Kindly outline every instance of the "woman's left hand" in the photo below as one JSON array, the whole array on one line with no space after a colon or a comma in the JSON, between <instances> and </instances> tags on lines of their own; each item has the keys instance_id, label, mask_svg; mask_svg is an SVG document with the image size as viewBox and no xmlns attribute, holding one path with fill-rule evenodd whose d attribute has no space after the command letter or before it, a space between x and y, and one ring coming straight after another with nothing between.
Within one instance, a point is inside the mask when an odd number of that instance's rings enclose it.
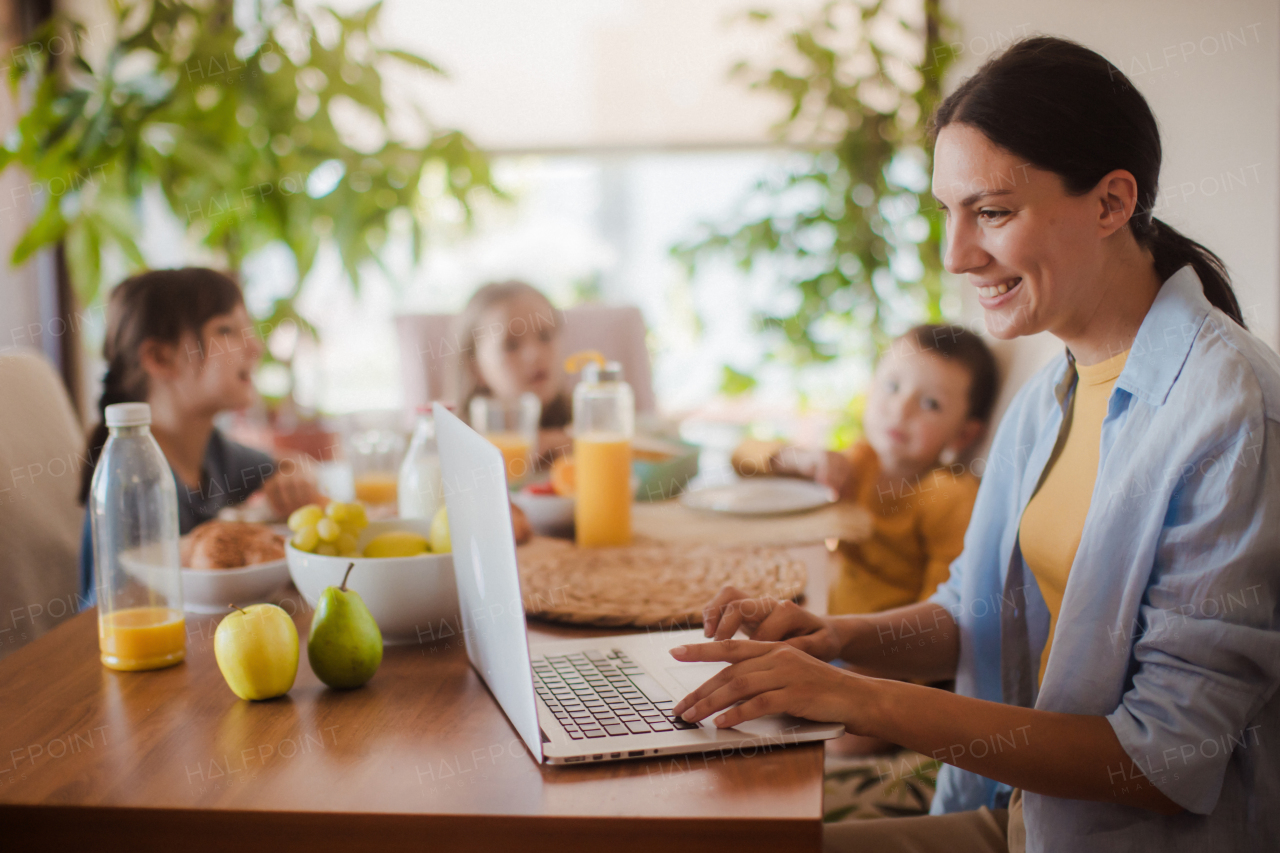
<instances>
[{"instance_id":1,"label":"woman's left hand","mask_svg":"<svg viewBox=\"0 0 1280 853\"><path fill-rule=\"evenodd\" d=\"M696 722L723 711L713 720L718 727L727 728L762 716L784 713L818 722L840 722L854 732L853 719L872 679L849 672L821 661L787 643L731 639L723 641L688 645L672 649L671 654L679 661L727 661L732 663L680 701L672 711L688 721Z\"/></svg>"}]
</instances>

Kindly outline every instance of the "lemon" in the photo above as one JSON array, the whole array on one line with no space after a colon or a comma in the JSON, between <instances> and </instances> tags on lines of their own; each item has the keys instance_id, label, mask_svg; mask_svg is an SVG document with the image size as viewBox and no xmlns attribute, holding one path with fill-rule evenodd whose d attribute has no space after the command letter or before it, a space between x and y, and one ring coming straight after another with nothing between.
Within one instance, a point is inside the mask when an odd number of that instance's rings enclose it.
<instances>
[{"instance_id":1,"label":"lemon","mask_svg":"<svg viewBox=\"0 0 1280 853\"><path fill-rule=\"evenodd\" d=\"M297 533L317 523L323 516L323 511L317 504L308 504L292 512L287 521L287 525L290 531Z\"/></svg>"},{"instance_id":2,"label":"lemon","mask_svg":"<svg viewBox=\"0 0 1280 853\"><path fill-rule=\"evenodd\" d=\"M442 506L434 515L430 528L430 548L435 553L451 553L451 539L447 516L447 508Z\"/></svg>"},{"instance_id":3,"label":"lemon","mask_svg":"<svg viewBox=\"0 0 1280 853\"><path fill-rule=\"evenodd\" d=\"M375 536L365 547L363 555L367 558L382 558L415 556L430 550L427 539L416 533L405 531L392 531Z\"/></svg>"}]
</instances>

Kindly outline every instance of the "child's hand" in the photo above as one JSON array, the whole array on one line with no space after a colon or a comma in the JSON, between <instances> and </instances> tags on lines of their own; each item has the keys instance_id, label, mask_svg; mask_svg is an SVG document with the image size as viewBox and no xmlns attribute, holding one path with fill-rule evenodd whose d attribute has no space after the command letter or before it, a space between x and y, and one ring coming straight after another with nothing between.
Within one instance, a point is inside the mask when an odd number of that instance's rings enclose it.
<instances>
[{"instance_id":1,"label":"child's hand","mask_svg":"<svg viewBox=\"0 0 1280 853\"><path fill-rule=\"evenodd\" d=\"M278 464L276 472L264 482L262 489L277 516L285 519L295 510L308 504L327 504L327 499L319 490L314 480L301 464Z\"/></svg>"},{"instance_id":2,"label":"child's hand","mask_svg":"<svg viewBox=\"0 0 1280 853\"><path fill-rule=\"evenodd\" d=\"M841 497L847 497L853 482L854 466L847 455L832 451L825 451L820 453L812 476L815 481L832 489Z\"/></svg>"}]
</instances>

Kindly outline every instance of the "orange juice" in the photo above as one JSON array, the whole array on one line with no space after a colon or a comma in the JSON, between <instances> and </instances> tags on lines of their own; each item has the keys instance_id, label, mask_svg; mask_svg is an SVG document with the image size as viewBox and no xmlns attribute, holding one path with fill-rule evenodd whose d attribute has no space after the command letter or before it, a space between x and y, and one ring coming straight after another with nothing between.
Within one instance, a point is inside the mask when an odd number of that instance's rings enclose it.
<instances>
[{"instance_id":1,"label":"orange juice","mask_svg":"<svg viewBox=\"0 0 1280 853\"><path fill-rule=\"evenodd\" d=\"M531 458L531 445L527 437L520 433L516 432L505 431L486 434L485 438L498 447L502 454L506 468L508 482L516 482L522 479L532 471Z\"/></svg>"},{"instance_id":2,"label":"orange juice","mask_svg":"<svg viewBox=\"0 0 1280 853\"><path fill-rule=\"evenodd\" d=\"M394 472L372 472L359 475L354 480L355 499L363 504L374 505L397 503L398 474Z\"/></svg>"},{"instance_id":3,"label":"orange juice","mask_svg":"<svg viewBox=\"0 0 1280 853\"><path fill-rule=\"evenodd\" d=\"M181 662L185 656L185 624L182 612L164 607L133 607L99 615L99 634L100 656L104 665L117 670L132 671L163 668Z\"/></svg>"},{"instance_id":4,"label":"orange juice","mask_svg":"<svg viewBox=\"0 0 1280 853\"><path fill-rule=\"evenodd\" d=\"M576 543L581 547L624 545L631 542L631 440L620 434L590 433L574 439Z\"/></svg>"}]
</instances>

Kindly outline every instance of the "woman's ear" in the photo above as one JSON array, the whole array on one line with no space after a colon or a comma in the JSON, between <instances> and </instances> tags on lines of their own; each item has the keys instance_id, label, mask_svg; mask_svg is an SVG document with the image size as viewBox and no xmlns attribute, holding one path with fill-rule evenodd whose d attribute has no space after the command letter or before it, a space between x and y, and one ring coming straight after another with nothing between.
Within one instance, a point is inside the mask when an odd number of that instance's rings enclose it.
<instances>
[{"instance_id":1,"label":"woman's ear","mask_svg":"<svg viewBox=\"0 0 1280 853\"><path fill-rule=\"evenodd\" d=\"M148 338L140 344L138 352L139 364L150 379L163 379L170 378L176 374L176 365L177 349L174 345L165 343L153 338Z\"/></svg>"},{"instance_id":2,"label":"woman's ear","mask_svg":"<svg viewBox=\"0 0 1280 853\"><path fill-rule=\"evenodd\" d=\"M1131 218L1136 208L1138 197L1138 189L1136 180L1130 171L1118 169L1109 173L1100 180L1097 186L1101 201L1098 224L1104 231L1108 236L1123 227Z\"/></svg>"}]
</instances>

